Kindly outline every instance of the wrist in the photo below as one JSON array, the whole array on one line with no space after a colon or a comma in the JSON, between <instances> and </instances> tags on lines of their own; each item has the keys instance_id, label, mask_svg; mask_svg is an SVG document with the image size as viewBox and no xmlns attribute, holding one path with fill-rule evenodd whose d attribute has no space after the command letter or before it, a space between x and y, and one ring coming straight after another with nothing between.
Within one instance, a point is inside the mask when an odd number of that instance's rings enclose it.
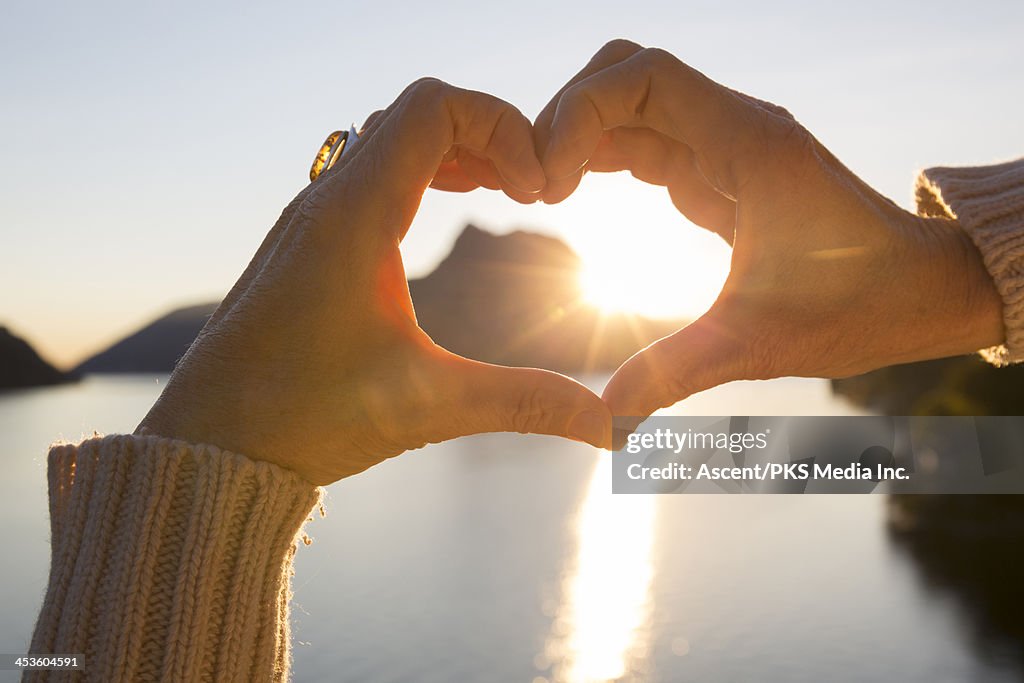
<instances>
[{"instance_id":1,"label":"wrist","mask_svg":"<svg viewBox=\"0 0 1024 683\"><path fill-rule=\"evenodd\" d=\"M987 270L981 252L955 219L940 217L921 217L910 215L915 225L916 240L922 249L920 261L927 271L917 295L921 298L920 309L936 313L932 324L922 321L926 336L922 341L928 358L969 354L1002 344L1005 338L1003 319L1003 303L992 277Z\"/></svg>"},{"instance_id":2,"label":"wrist","mask_svg":"<svg viewBox=\"0 0 1024 683\"><path fill-rule=\"evenodd\" d=\"M311 473L296 465L295 461L275 456L276 450L267 446L274 440L259 428L260 420L246 418L245 400L236 395L222 399L213 388L214 382L203 383L200 388L187 382L180 372L175 372L163 392L137 427L134 433L141 436L156 436L185 442L195 445L213 446L242 455L252 460L267 462L295 473L311 483L319 485L324 483ZM299 444L283 452L291 455L297 451ZM229 405L236 410L223 410Z\"/></svg>"}]
</instances>

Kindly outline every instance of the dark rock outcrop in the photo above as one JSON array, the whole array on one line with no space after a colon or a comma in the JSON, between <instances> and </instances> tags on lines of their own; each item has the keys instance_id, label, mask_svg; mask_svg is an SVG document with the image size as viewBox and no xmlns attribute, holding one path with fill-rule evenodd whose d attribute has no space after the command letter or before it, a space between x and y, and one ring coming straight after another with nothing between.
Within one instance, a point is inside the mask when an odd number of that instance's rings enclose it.
<instances>
[{"instance_id":1,"label":"dark rock outcrop","mask_svg":"<svg viewBox=\"0 0 1024 683\"><path fill-rule=\"evenodd\" d=\"M0 390L59 384L77 379L77 375L59 370L40 357L38 353L24 340L14 335L5 327L0 327Z\"/></svg>"}]
</instances>

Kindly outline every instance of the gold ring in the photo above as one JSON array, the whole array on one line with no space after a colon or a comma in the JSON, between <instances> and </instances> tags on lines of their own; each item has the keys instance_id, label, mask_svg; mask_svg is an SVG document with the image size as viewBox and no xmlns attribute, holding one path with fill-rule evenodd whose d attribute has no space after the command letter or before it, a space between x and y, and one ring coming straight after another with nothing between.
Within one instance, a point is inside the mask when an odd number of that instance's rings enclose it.
<instances>
[{"instance_id":1,"label":"gold ring","mask_svg":"<svg viewBox=\"0 0 1024 683\"><path fill-rule=\"evenodd\" d=\"M353 143L358 140L359 136L352 125L348 131L335 131L328 135L315 156L309 175L310 181L314 181L335 164L351 146L349 142Z\"/></svg>"}]
</instances>

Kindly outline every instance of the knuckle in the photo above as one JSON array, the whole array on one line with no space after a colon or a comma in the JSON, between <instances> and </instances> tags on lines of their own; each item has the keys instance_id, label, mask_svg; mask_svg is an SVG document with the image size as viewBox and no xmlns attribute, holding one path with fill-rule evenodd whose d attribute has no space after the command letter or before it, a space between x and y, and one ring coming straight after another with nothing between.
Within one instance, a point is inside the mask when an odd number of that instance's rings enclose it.
<instances>
[{"instance_id":1,"label":"knuckle","mask_svg":"<svg viewBox=\"0 0 1024 683\"><path fill-rule=\"evenodd\" d=\"M338 236L351 234L352 230L340 230L347 207L351 207L353 199L368 192L367 179L375 174L371 171L363 173L351 173L349 167L344 167L317 183L296 205L287 231L295 237L301 237L303 242L311 242L323 247L333 244ZM363 166L364 172L368 168Z\"/></svg>"},{"instance_id":2,"label":"knuckle","mask_svg":"<svg viewBox=\"0 0 1024 683\"><path fill-rule=\"evenodd\" d=\"M550 413L539 389L533 389L521 395L513 409L510 416L512 429L520 433L533 433L539 431L540 427L546 423Z\"/></svg>"},{"instance_id":3,"label":"knuckle","mask_svg":"<svg viewBox=\"0 0 1024 683\"><path fill-rule=\"evenodd\" d=\"M762 101L763 106L769 111L779 117L795 122L795 118L791 112L786 107L767 101Z\"/></svg>"},{"instance_id":4,"label":"knuckle","mask_svg":"<svg viewBox=\"0 0 1024 683\"><path fill-rule=\"evenodd\" d=\"M312 249L314 251L330 248L329 239L335 231L335 224L332 197L319 193L313 193L299 206L294 219L288 230L288 245L293 252Z\"/></svg>"},{"instance_id":5,"label":"knuckle","mask_svg":"<svg viewBox=\"0 0 1024 683\"><path fill-rule=\"evenodd\" d=\"M295 208L294 216L300 222L317 223L323 220L324 216L330 212L333 203L329 201L333 193L324 191L324 182L318 187L314 187L298 204ZM337 173L330 177L336 177Z\"/></svg>"},{"instance_id":6,"label":"knuckle","mask_svg":"<svg viewBox=\"0 0 1024 683\"><path fill-rule=\"evenodd\" d=\"M487 95L473 97L472 104L479 107L486 120L493 121L495 129L503 123L507 124L522 121L528 124L529 122L515 106L501 99Z\"/></svg>"},{"instance_id":7,"label":"knuckle","mask_svg":"<svg viewBox=\"0 0 1024 683\"><path fill-rule=\"evenodd\" d=\"M425 77L417 80L410 84L406 91L406 98L414 102L429 102L439 99L450 86L440 79L433 77Z\"/></svg>"},{"instance_id":8,"label":"knuckle","mask_svg":"<svg viewBox=\"0 0 1024 683\"><path fill-rule=\"evenodd\" d=\"M417 128L432 129L445 119L444 111L449 101L449 96L454 87L436 78L426 77L413 82L407 89L401 99L396 116L401 125Z\"/></svg>"},{"instance_id":9,"label":"knuckle","mask_svg":"<svg viewBox=\"0 0 1024 683\"><path fill-rule=\"evenodd\" d=\"M613 60L618 61L642 50L642 46L632 41L622 38L617 38L609 41L595 54L595 61Z\"/></svg>"},{"instance_id":10,"label":"knuckle","mask_svg":"<svg viewBox=\"0 0 1024 683\"><path fill-rule=\"evenodd\" d=\"M646 407L649 412L668 406L694 393L693 377L681 367L671 350L664 344L655 344L636 357L638 364L635 370L634 380L638 386L645 388L644 394L648 403Z\"/></svg>"},{"instance_id":11,"label":"knuckle","mask_svg":"<svg viewBox=\"0 0 1024 683\"><path fill-rule=\"evenodd\" d=\"M775 103L752 96L732 89L728 89L734 94L744 100L776 116L786 119L795 120L793 114L786 108Z\"/></svg>"},{"instance_id":12,"label":"knuckle","mask_svg":"<svg viewBox=\"0 0 1024 683\"><path fill-rule=\"evenodd\" d=\"M656 385L658 388L658 408L666 407L692 395L696 392L695 383L692 377L681 376L674 373L668 373L660 377L660 381Z\"/></svg>"},{"instance_id":13,"label":"knuckle","mask_svg":"<svg viewBox=\"0 0 1024 683\"><path fill-rule=\"evenodd\" d=\"M789 159L802 156L811 151L813 144L813 138L807 129L793 119L780 117L765 110L761 117L767 140L773 150L784 155Z\"/></svg>"},{"instance_id":14,"label":"knuckle","mask_svg":"<svg viewBox=\"0 0 1024 683\"><path fill-rule=\"evenodd\" d=\"M767 338L758 343L747 345L744 353L741 357L744 361L741 370L744 379L755 380L763 380L775 378L781 375L778 369L780 365L777 345Z\"/></svg>"},{"instance_id":15,"label":"knuckle","mask_svg":"<svg viewBox=\"0 0 1024 683\"><path fill-rule=\"evenodd\" d=\"M659 48L645 48L642 55L645 64L650 68L656 70L666 70L679 67L683 64L676 56L666 50Z\"/></svg>"},{"instance_id":16,"label":"knuckle","mask_svg":"<svg viewBox=\"0 0 1024 683\"><path fill-rule=\"evenodd\" d=\"M384 112L383 110L379 109L370 114L366 119L363 126L364 130L374 124Z\"/></svg>"},{"instance_id":17,"label":"knuckle","mask_svg":"<svg viewBox=\"0 0 1024 683\"><path fill-rule=\"evenodd\" d=\"M731 370L736 379L751 380L764 380L782 376L782 364L780 354L780 337L770 324L756 324L747 326L747 333L741 340L734 343L730 356L734 359L734 366Z\"/></svg>"},{"instance_id":18,"label":"knuckle","mask_svg":"<svg viewBox=\"0 0 1024 683\"><path fill-rule=\"evenodd\" d=\"M567 88L561 96L559 103L559 107L568 109L577 106L585 101L587 94L585 82L580 82Z\"/></svg>"}]
</instances>

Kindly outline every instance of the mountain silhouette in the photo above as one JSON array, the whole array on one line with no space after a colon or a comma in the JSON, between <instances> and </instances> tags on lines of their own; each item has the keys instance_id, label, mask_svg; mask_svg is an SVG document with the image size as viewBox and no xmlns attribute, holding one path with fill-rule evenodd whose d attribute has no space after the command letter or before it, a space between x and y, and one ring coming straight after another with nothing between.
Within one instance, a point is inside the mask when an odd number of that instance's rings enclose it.
<instances>
[{"instance_id":1,"label":"mountain silhouette","mask_svg":"<svg viewBox=\"0 0 1024 683\"><path fill-rule=\"evenodd\" d=\"M218 304L214 302L177 309L159 318L80 364L74 371L84 374L93 373L155 373L170 372L194 340Z\"/></svg>"},{"instance_id":2,"label":"mountain silhouette","mask_svg":"<svg viewBox=\"0 0 1024 683\"><path fill-rule=\"evenodd\" d=\"M57 384L78 379L76 374L62 372L40 357L36 351L24 340L14 335L5 327L0 327L0 389L8 389Z\"/></svg>"},{"instance_id":3,"label":"mountain silhouette","mask_svg":"<svg viewBox=\"0 0 1024 683\"><path fill-rule=\"evenodd\" d=\"M678 328L680 321L650 320L622 314L604 316L595 307L583 304L578 279L581 264L578 255L560 239L523 231L497 235L468 224L449 253L430 275L408 281L419 324L435 342L458 354L486 362L544 368L569 373L611 371L638 349ZM215 302L177 310L156 320L79 365L77 371L88 373L170 372L216 308Z\"/></svg>"}]
</instances>

